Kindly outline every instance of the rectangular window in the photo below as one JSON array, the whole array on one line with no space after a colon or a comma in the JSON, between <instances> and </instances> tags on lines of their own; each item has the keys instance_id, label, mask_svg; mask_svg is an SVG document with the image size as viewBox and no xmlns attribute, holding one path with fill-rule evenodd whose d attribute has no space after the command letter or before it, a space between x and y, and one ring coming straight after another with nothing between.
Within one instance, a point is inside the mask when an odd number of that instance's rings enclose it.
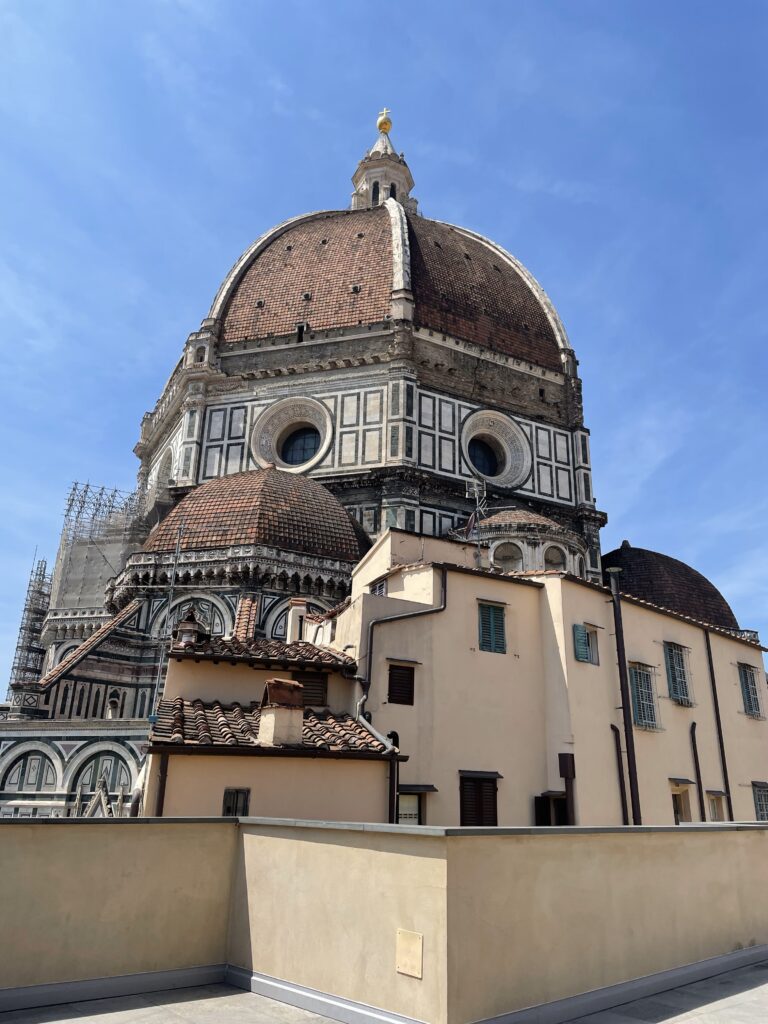
<instances>
[{"instance_id":1,"label":"rectangular window","mask_svg":"<svg viewBox=\"0 0 768 1024\"><path fill-rule=\"evenodd\" d=\"M672 800L674 821L677 826L682 822L688 822L692 821L689 792L687 788L680 788L672 791Z\"/></svg>"},{"instance_id":2,"label":"rectangular window","mask_svg":"<svg viewBox=\"0 0 768 1024\"><path fill-rule=\"evenodd\" d=\"M668 686L669 697L681 705L689 706L693 705L689 680L689 674L687 662L687 650L679 644L666 642L663 644Z\"/></svg>"},{"instance_id":3,"label":"rectangular window","mask_svg":"<svg viewBox=\"0 0 768 1024\"><path fill-rule=\"evenodd\" d=\"M224 792L222 816L229 817L238 817L247 816L249 811L250 789L242 789L226 788Z\"/></svg>"},{"instance_id":4,"label":"rectangular window","mask_svg":"<svg viewBox=\"0 0 768 1024\"><path fill-rule=\"evenodd\" d=\"M412 384L406 384L406 404L405 413L406 417L411 418L413 417L414 403L414 388Z\"/></svg>"},{"instance_id":5,"label":"rectangular window","mask_svg":"<svg viewBox=\"0 0 768 1024\"><path fill-rule=\"evenodd\" d=\"M480 603L479 608L479 644L480 650L495 653L506 653L504 607L500 606Z\"/></svg>"},{"instance_id":6,"label":"rectangular window","mask_svg":"<svg viewBox=\"0 0 768 1024\"><path fill-rule=\"evenodd\" d=\"M745 714L757 718L762 717L762 712L759 694L756 669L750 665L739 663L738 668Z\"/></svg>"},{"instance_id":7,"label":"rectangular window","mask_svg":"<svg viewBox=\"0 0 768 1024\"><path fill-rule=\"evenodd\" d=\"M320 672L294 672L292 676L293 680L299 682L303 685L303 706L322 707L327 706L327 674Z\"/></svg>"},{"instance_id":8,"label":"rectangular window","mask_svg":"<svg viewBox=\"0 0 768 1024\"><path fill-rule=\"evenodd\" d=\"M398 795L398 824L411 825L418 825L422 823L421 805L422 795L402 793Z\"/></svg>"},{"instance_id":9,"label":"rectangular window","mask_svg":"<svg viewBox=\"0 0 768 1024\"><path fill-rule=\"evenodd\" d=\"M387 579L385 578L374 582L370 586L370 593L377 596L387 596Z\"/></svg>"},{"instance_id":10,"label":"rectangular window","mask_svg":"<svg viewBox=\"0 0 768 1024\"><path fill-rule=\"evenodd\" d=\"M574 651L576 660L596 665L599 664L597 629L586 624L573 624Z\"/></svg>"},{"instance_id":11,"label":"rectangular window","mask_svg":"<svg viewBox=\"0 0 768 1024\"><path fill-rule=\"evenodd\" d=\"M724 816L723 797L718 794L708 794L709 815L711 822L717 822L724 821Z\"/></svg>"},{"instance_id":12,"label":"rectangular window","mask_svg":"<svg viewBox=\"0 0 768 1024\"><path fill-rule=\"evenodd\" d=\"M768 785L753 784L753 792L756 815L756 820L761 821L768 821Z\"/></svg>"},{"instance_id":13,"label":"rectangular window","mask_svg":"<svg viewBox=\"0 0 768 1024\"><path fill-rule=\"evenodd\" d=\"M653 667L646 665L635 663L629 665L629 674L634 723L637 727L652 729L658 728L658 722L654 692L653 675Z\"/></svg>"},{"instance_id":14,"label":"rectangular window","mask_svg":"<svg viewBox=\"0 0 768 1024\"><path fill-rule=\"evenodd\" d=\"M460 776L460 826L497 826L498 822L497 811L497 774L483 775L479 774L464 775Z\"/></svg>"},{"instance_id":15,"label":"rectangular window","mask_svg":"<svg viewBox=\"0 0 768 1024\"><path fill-rule=\"evenodd\" d=\"M393 704L414 705L414 666L390 665L388 681L388 702Z\"/></svg>"},{"instance_id":16,"label":"rectangular window","mask_svg":"<svg viewBox=\"0 0 768 1024\"><path fill-rule=\"evenodd\" d=\"M406 426L405 433L405 458L413 458L413 428L410 426Z\"/></svg>"}]
</instances>

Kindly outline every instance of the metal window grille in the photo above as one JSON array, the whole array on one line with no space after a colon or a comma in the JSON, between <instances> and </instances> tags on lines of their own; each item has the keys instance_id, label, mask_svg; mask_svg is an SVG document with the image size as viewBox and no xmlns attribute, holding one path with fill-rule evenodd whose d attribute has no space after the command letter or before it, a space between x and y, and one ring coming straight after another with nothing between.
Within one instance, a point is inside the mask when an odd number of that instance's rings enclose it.
<instances>
[{"instance_id":1,"label":"metal window grille","mask_svg":"<svg viewBox=\"0 0 768 1024\"><path fill-rule=\"evenodd\" d=\"M387 580L385 578L373 583L370 587L370 594L377 596L387 596Z\"/></svg>"},{"instance_id":2,"label":"metal window grille","mask_svg":"<svg viewBox=\"0 0 768 1024\"><path fill-rule=\"evenodd\" d=\"M693 702L691 695L686 655L686 650L679 644L665 642L663 646L668 685L668 691L671 699L685 706L692 706Z\"/></svg>"},{"instance_id":3,"label":"metal window grille","mask_svg":"<svg viewBox=\"0 0 768 1024\"><path fill-rule=\"evenodd\" d=\"M768 821L768 787L764 786L753 785L753 791L756 815L757 821Z\"/></svg>"},{"instance_id":4,"label":"metal window grille","mask_svg":"<svg viewBox=\"0 0 768 1024\"><path fill-rule=\"evenodd\" d=\"M652 729L659 728L654 695L653 676L653 670L651 666L637 664L629 665L629 672L634 724L640 727Z\"/></svg>"},{"instance_id":5,"label":"metal window grille","mask_svg":"<svg viewBox=\"0 0 768 1024\"><path fill-rule=\"evenodd\" d=\"M504 608L500 606L484 604L479 604L479 644L480 650L495 653L506 653L504 614Z\"/></svg>"},{"instance_id":6,"label":"metal window grille","mask_svg":"<svg viewBox=\"0 0 768 1024\"><path fill-rule=\"evenodd\" d=\"M739 663L738 668L745 713L752 717L762 717L762 712L757 683L757 674L755 668L750 665Z\"/></svg>"}]
</instances>

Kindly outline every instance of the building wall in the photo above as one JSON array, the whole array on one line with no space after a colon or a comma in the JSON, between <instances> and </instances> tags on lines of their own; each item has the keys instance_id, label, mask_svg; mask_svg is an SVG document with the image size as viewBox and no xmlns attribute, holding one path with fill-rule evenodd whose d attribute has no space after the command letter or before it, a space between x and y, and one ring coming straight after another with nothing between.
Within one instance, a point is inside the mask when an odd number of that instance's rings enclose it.
<instances>
[{"instance_id":1,"label":"building wall","mask_svg":"<svg viewBox=\"0 0 768 1024\"><path fill-rule=\"evenodd\" d=\"M0 959L0 988L54 983L176 969L225 961L232 864L237 840L235 829L222 823L123 823L54 821L35 824L0 822L4 889L3 904L4 933L14 941L3 941Z\"/></svg>"},{"instance_id":2,"label":"building wall","mask_svg":"<svg viewBox=\"0 0 768 1024\"><path fill-rule=\"evenodd\" d=\"M250 788L250 816L340 821L386 822L388 818L388 788L389 766L388 761L325 759L321 758L280 756L221 755L169 755L163 817L204 816L221 816L225 788ZM145 814L155 814L157 755L152 755L150 773L152 780L145 797Z\"/></svg>"}]
</instances>

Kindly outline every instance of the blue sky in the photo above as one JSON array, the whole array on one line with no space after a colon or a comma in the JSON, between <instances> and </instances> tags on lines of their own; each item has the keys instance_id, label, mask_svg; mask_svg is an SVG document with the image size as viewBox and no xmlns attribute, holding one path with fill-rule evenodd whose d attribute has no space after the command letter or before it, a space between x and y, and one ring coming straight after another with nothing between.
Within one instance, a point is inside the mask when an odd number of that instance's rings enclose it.
<instances>
[{"instance_id":1,"label":"blue sky","mask_svg":"<svg viewBox=\"0 0 768 1024\"><path fill-rule=\"evenodd\" d=\"M556 304L580 360L598 503L610 516L602 544L607 551L624 539L687 560L721 587L743 625L768 634L768 562L765 404L768 319L768 66L764 58L768 6L756 0L727 5L712 0L515 2L261 3L256 0L135 0L121 4L92 0L0 0L0 315L3 355L0 395L4 455L0 500L0 690L8 672L33 549L54 560L66 492L74 479L131 489L138 464L132 453L143 412L152 407L188 333L197 327L233 259L266 228L301 211L347 206L354 166L375 136L375 116L384 103L393 110L393 141L409 160L423 213L491 235L530 267Z\"/></svg>"}]
</instances>

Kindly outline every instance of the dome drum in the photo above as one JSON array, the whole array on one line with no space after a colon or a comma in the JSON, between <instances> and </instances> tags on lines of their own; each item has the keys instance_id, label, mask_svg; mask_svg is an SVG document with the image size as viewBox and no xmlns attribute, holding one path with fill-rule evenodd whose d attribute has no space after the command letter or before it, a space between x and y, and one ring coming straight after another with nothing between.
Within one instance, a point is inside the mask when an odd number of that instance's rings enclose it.
<instances>
[{"instance_id":1,"label":"dome drum","mask_svg":"<svg viewBox=\"0 0 768 1024\"><path fill-rule=\"evenodd\" d=\"M251 450L255 461L263 470L273 465L285 472L296 474L306 472L322 463L331 446L334 434L333 418L325 405L316 399L304 397L278 400L259 415L251 431Z\"/></svg>"}]
</instances>

